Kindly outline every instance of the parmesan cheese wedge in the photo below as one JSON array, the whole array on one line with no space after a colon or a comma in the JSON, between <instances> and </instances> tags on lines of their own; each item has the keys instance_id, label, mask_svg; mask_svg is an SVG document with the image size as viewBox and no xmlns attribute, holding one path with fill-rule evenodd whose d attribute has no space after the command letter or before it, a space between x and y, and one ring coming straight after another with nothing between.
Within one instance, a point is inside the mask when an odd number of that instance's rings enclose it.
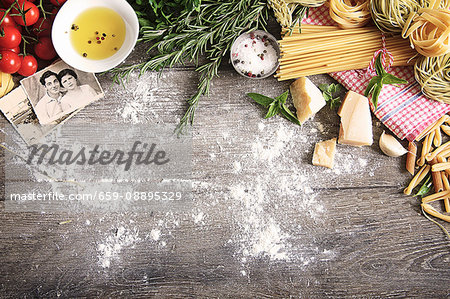
<instances>
[{"instance_id":1,"label":"parmesan cheese wedge","mask_svg":"<svg viewBox=\"0 0 450 299\"><path fill-rule=\"evenodd\" d=\"M321 142L316 143L312 161L313 165L326 167L332 169L334 166L334 161L336 145L336 138L333 138L333 139Z\"/></svg>"},{"instance_id":2,"label":"parmesan cheese wedge","mask_svg":"<svg viewBox=\"0 0 450 299\"><path fill-rule=\"evenodd\" d=\"M349 91L346 96L338 112L338 114L341 118L340 132L338 141L340 144L344 144L356 146L361 146L370 145L373 143L372 122L369 105L368 98L352 91Z\"/></svg>"},{"instance_id":3,"label":"parmesan cheese wedge","mask_svg":"<svg viewBox=\"0 0 450 299\"><path fill-rule=\"evenodd\" d=\"M297 111L297 117L301 124L305 122L309 119L323 107L324 107L326 103L324 99L320 90L306 77L301 77L290 85L290 91L293 99L293 103Z\"/></svg>"}]
</instances>

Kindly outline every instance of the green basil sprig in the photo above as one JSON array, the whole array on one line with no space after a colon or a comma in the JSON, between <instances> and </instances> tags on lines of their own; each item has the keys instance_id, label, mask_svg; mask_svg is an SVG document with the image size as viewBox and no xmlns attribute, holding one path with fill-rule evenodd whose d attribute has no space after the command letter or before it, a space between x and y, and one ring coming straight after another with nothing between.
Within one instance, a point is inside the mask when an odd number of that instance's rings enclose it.
<instances>
[{"instance_id":1,"label":"green basil sprig","mask_svg":"<svg viewBox=\"0 0 450 299\"><path fill-rule=\"evenodd\" d=\"M335 109L337 107L341 104L341 100L339 96L335 97L334 94L340 92L342 88L342 86L338 84L332 83L330 84L320 84L319 87L325 100L329 105L331 109Z\"/></svg>"},{"instance_id":2,"label":"green basil sprig","mask_svg":"<svg viewBox=\"0 0 450 299\"><path fill-rule=\"evenodd\" d=\"M375 68L377 75L372 78L369 82L364 95L367 97L370 93L372 96L372 102L375 108L377 108L378 98L384 84L404 84L409 83L405 80L397 77L385 71L381 62L381 53L379 53L376 59Z\"/></svg>"},{"instance_id":3,"label":"green basil sprig","mask_svg":"<svg viewBox=\"0 0 450 299\"><path fill-rule=\"evenodd\" d=\"M294 123L298 125L301 125L297 118L286 105L286 101L289 94L289 90L288 90L282 94L274 99L257 93L248 93L247 95L254 100L259 104L269 109L264 119L270 118L281 113L285 118Z\"/></svg>"}]
</instances>

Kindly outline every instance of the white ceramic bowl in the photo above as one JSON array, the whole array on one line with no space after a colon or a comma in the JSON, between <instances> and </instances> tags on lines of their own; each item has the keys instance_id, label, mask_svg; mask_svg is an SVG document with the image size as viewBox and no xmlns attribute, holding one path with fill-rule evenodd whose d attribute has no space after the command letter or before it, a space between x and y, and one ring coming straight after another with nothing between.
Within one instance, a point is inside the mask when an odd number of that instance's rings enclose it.
<instances>
[{"instance_id":1,"label":"white ceramic bowl","mask_svg":"<svg viewBox=\"0 0 450 299\"><path fill-rule=\"evenodd\" d=\"M71 66L82 71L89 72L102 72L113 68L122 62L130 54L136 43L139 32L139 25L137 16L132 7L124 0L68 0L61 8L56 16L52 29L52 41L55 49L61 59ZM115 11L121 16L125 23L126 27L126 34L124 42L121 48L111 57L101 60L94 60L86 59L76 52L71 43L69 32L72 24L77 16L83 11L95 7L106 7Z\"/></svg>"}]
</instances>

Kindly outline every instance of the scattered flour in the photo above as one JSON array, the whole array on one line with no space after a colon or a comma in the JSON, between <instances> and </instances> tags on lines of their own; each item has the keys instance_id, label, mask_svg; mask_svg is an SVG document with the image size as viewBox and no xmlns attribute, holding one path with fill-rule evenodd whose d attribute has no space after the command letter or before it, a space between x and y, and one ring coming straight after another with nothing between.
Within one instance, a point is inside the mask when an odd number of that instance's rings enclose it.
<instances>
[{"instance_id":1,"label":"scattered flour","mask_svg":"<svg viewBox=\"0 0 450 299\"><path fill-rule=\"evenodd\" d=\"M150 235L152 239L152 240L157 241L160 239L161 231L157 229L152 229L150 233Z\"/></svg>"},{"instance_id":2,"label":"scattered flour","mask_svg":"<svg viewBox=\"0 0 450 299\"><path fill-rule=\"evenodd\" d=\"M138 230L136 229L131 230L124 227L125 226L119 226L113 235L106 236L106 239L97 246L98 255L99 263L102 268L109 268L112 260L119 259L120 257L119 255L124 247L132 247L136 242L140 241Z\"/></svg>"},{"instance_id":3,"label":"scattered flour","mask_svg":"<svg viewBox=\"0 0 450 299\"><path fill-rule=\"evenodd\" d=\"M249 146L252 151L248 154L251 158L242 157L245 161L245 169L241 167L237 173L235 164L236 182L229 187L229 198L232 202L230 210L238 229L232 241L239 246L240 260L243 265L253 258L260 258L265 257L272 261L283 260L294 260L300 258L293 253L291 242L292 237L290 233L291 228L285 217L286 213L295 213L302 217L306 215L314 221L318 220L325 210L323 206L318 199L317 194L308 183L309 176L304 169L292 166L292 161L289 154L293 150L297 143L292 141L301 133L299 128L281 122L270 126L258 125L259 129L262 133L251 140ZM247 168L256 169L258 173L244 178ZM303 256L303 260L311 260Z\"/></svg>"},{"instance_id":4,"label":"scattered flour","mask_svg":"<svg viewBox=\"0 0 450 299\"><path fill-rule=\"evenodd\" d=\"M135 101L133 102L127 102L122 110L121 114L122 118L127 119L128 119L134 124L136 124L140 122L139 115L141 110L142 112L143 108L143 104Z\"/></svg>"},{"instance_id":5,"label":"scattered flour","mask_svg":"<svg viewBox=\"0 0 450 299\"><path fill-rule=\"evenodd\" d=\"M242 170L242 166L240 162L239 161L235 161L233 164L234 170L236 173L240 172Z\"/></svg>"},{"instance_id":6,"label":"scattered flour","mask_svg":"<svg viewBox=\"0 0 450 299\"><path fill-rule=\"evenodd\" d=\"M199 224L199 223L203 222L204 216L205 216L203 212L200 212L196 215L192 215L195 224Z\"/></svg>"}]
</instances>

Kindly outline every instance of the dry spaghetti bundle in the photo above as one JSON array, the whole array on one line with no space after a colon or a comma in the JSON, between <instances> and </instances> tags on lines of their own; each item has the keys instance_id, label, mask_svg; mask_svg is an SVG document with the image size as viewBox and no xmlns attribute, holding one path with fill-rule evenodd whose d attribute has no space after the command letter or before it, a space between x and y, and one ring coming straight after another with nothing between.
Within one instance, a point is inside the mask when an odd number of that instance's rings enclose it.
<instances>
[{"instance_id":1,"label":"dry spaghetti bundle","mask_svg":"<svg viewBox=\"0 0 450 299\"><path fill-rule=\"evenodd\" d=\"M418 12L413 12L408 19L402 32L402 37L410 39L411 43L418 52L424 56L431 57L443 55L450 52L450 11L446 9L421 8Z\"/></svg>"},{"instance_id":2,"label":"dry spaghetti bundle","mask_svg":"<svg viewBox=\"0 0 450 299\"><path fill-rule=\"evenodd\" d=\"M374 52L382 48L382 34L376 27L367 27L352 29L338 29L330 30L329 26L324 26L323 31L320 30L322 26L310 26L302 30L303 33L285 37L279 41L281 52L280 67L277 73L278 80L287 80L305 76L340 71L367 68L374 55ZM411 58L416 54L414 50L409 47L408 41L398 37L386 37L385 42L388 49L394 57L394 62L393 66L398 66L413 65ZM316 27L310 34L307 28Z\"/></svg>"},{"instance_id":3,"label":"dry spaghetti bundle","mask_svg":"<svg viewBox=\"0 0 450 299\"><path fill-rule=\"evenodd\" d=\"M370 7L372 18L379 29L384 32L395 33L401 33L406 21L411 13L419 10L422 6L422 0L370 0Z\"/></svg>"},{"instance_id":4,"label":"dry spaghetti bundle","mask_svg":"<svg viewBox=\"0 0 450 299\"><path fill-rule=\"evenodd\" d=\"M446 54L438 57L422 57L418 59L415 65L415 75L416 81L420 84L422 91L428 98L450 104L450 54Z\"/></svg>"},{"instance_id":5,"label":"dry spaghetti bundle","mask_svg":"<svg viewBox=\"0 0 450 299\"><path fill-rule=\"evenodd\" d=\"M345 29L361 27L367 24L371 18L369 7L369 0L356 1L350 0L329 0L330 14L331 17L340 27Z\"/></svg>"}]
</instances>

